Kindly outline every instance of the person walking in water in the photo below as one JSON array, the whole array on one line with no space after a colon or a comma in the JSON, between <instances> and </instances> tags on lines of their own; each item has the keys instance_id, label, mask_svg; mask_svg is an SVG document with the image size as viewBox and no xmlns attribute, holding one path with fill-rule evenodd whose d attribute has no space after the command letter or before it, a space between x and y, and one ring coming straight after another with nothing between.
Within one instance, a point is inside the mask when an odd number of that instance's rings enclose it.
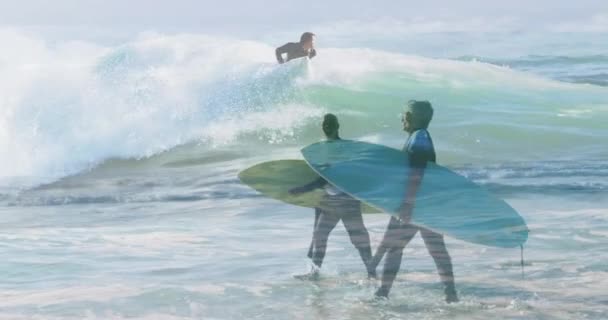
<instances>
[{"instance_id":1,"label":"person walking in water","mask_svg":"<svg viewBox=\"0 0 608 320\"><path fill-rule=\"evenodd\" d=\"M316 56L315 41L315 34L310 32L306 32L301 35L299 42L290 42L280 47L275 50L276 58L279 64L295 59L305 57L312 58ZM286 59L283 58L283 54L287 55Z\"/></svg>"},{"instance_id":2,"label":"person walking in water","mask_svg":"<svg viewBox=\"0 0 608 320\"><path fill-rule=\"evenodd\" d=\"M313 268L310 273L304 275L296 276L296 278L313 280L318 278L326 252L328 238L331 232L340 220L341 220L350 237L352 244L356 247L365 266L370 278L375 278L375 268L370 268L369 263L372 257L369 234L363 222L361 207L361 202L349 196L329 183L321 177L316 180L306 185L289 190L290 194L295 195L304 193L320 188L325 189L325 195L319 207L315 208L315 216L313 236L308 255L313 261ZM325 114L322 127L328 141L335 141L340 140L339 133L339 123L337 117L332 114Z\"/></svg>"},{"instance_id":3,"label":"person walking in water","mask_svg":"<svg viewBox=\"0 0 608 320\"><path fill-rule=\"evenodd\" d=\"M410 135L403 149L407 154L411 171L406 186L404 202L401 206L400 218L391 217L390 221L382 241L373 259L370 263L370 267L374 270L386 252L387 253L380 286L375 295L379 297L387 298L400 267L404 248L419 231L429 252L435 263L441 280L445 287L446 302L450 303L458 301L455 285L451 259L446 247L443 235L424 228L419 227L409 223L415 203L416 192L421 184L427 163L436 161L436 155L431 137L427 129L433 115L432 105L427 101L417 101L413 100L408 102L407 109L402 117L403 129Z\"/></svg>"}]
</instances>

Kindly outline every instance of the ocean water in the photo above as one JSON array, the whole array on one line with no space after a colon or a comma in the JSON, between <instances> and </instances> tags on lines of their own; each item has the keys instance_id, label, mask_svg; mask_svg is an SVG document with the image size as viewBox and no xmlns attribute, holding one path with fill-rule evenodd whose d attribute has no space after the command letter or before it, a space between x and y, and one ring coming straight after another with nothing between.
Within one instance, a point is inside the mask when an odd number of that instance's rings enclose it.
<instances>
[{"instance_id":1,"label":"ocean water","mask_svg":"<svg viewBox=\"0 0 608 320\"><path fill-rule=\"evenodd\" d=\"M319 36L319 55L309 63L302 61L279 66L274 62L273 41L229 38L203 34L143 34L115 45L66 40L51 42L13 30L0 30L0 40L5 44L0 57L0 319L400 319L604 319L608 318L608 130L608 35L600 33L444 33L384 35L358 39L340 35L339 28L324 40ZM522 276L519 249L489 248L447 238L461 303L445 305L434 265L419 237L406 248L402 268L387 302L372 299L378 282L367 280L362 263L341 224L332 234L321 279L315 282L296 281L291 275L308 271L306 255L312 231L313 215L310 209L295 207L262 197L237 181L238 171L267 160L302 158L298 149L321 139L320 120L327 111L340 117L342 137L400 147L407 137L400 129L400 112L408 99L430 99L436 110L430 130L436 144L438 162L472 179L519 210L530 228ZM374 248L379 242L388 221L388 215L365 215Z\"/></svg>"}]
</instances>

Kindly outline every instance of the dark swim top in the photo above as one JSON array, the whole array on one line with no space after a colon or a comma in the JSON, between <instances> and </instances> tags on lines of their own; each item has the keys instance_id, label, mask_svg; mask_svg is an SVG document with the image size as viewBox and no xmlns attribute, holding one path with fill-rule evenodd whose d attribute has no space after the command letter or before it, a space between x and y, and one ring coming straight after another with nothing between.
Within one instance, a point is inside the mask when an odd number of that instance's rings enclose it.
<instances>
[{"instance_id":1,"label":"dark swim top","mask_svg":"<svg viewBox=\"0 0 608 320\"><path fill-rule=\"evenodd\" d=\"M306 57L312 58L316 56L316 49L311 49L310 51L304 50L299 42L290 42L276 49L275 51L277 60L279 63L284 63L284 62L299 58ZM285 52L287 54L287 58L285 61L282 56Z\"/></svg>"}]
</instances>

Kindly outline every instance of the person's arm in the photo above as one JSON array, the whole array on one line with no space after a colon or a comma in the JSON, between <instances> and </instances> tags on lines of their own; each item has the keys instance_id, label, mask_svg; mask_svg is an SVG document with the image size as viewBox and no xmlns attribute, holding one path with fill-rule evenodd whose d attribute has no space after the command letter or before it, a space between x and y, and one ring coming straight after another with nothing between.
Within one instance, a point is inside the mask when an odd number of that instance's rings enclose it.
<instances>
[{"instance_id":1,"label":"person's arm","mask_svg":"<svg viewBox=\"0 0 608 320\"><path fill-rule=\"evenodd\" d=\"M404 196L404 200L401 206L400 211L400 218L403 223L409 223L411 219L412 214L415 204L416 195L422 181L424 173L424 168L416 167L412 167L408 177L408 181L406 185L406 188Z\"/></svg>"},{"instance_id":2,"label":"person's arm","mask_svg":"<svg viewBox=\"0 0 608 320\"><path fill-rule=\"evenodd\" d=\"M315 49L311 49L310 54L309 52L309 57L310 59L314 58L317 54L317 53Z\"/></svg>"},{"instance_id":3,"label":"person's arm","mask_svg":"<svg viewBox=\"0 0 608 320\"><path fill-rule=\"evenodd\" d=\"M420 187L428 159L424 150L422 150L415 144L408 149L408 154L410 169L407 180L403 203L400 208L400 218L403 223L409 223L415 204L416 195L419 188Z\"/></svg>"},{"instance_id":4,"label":"person's arm","mask_svg":"<svg viewBox=\"0 0 608 320\"><path fill-rule=\"evenodd\" d=\"M318 208L315 208L315 215L313 227L313 237L310 244L308 253L307 254L308 258L312 259L313 258L314 244L315 240L314 235L314 230L315 230L319 220L321 212Z\"/></svg>"},{"instance_id":5,"label":"person's arm","mask_svg":"<svg viewBox=\"0 0 608 320\"><path fill-rule=\"evenodd\" d=\"M276 58L279 64L283 64L285 62L282 56L282 54L286 53L287 52L287 48L289 44L286 44L282 46L277 48L275 51Z\"/></svg>"},{"instance_id":6,"label":"person's arm","mask_svg":"<svg viewBox=\"0 0 608 320\"><path fill-rule=\"evenodd\" d=\"M296 195L312 191L316 189L324 187L327 183L327 181L320 177L319 178L313 181L312 182L302 186L293 188L288 191L291 195Z\"/></svg>"}]
</instances>

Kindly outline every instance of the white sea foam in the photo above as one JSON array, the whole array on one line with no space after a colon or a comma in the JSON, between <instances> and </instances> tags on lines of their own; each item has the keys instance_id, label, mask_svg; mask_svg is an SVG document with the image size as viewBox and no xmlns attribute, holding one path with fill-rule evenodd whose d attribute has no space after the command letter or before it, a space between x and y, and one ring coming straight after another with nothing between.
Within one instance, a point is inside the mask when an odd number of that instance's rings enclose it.
<instances>
[{"instance_id":1,"label":"white sea foam","mask_svg":"<svg viewBox=\"0 0 608 320\"><path fill-rule=\"evenodd\" d=\"M189 142L204 141L214 144L239 143L239 136L265 133L262 143L280 144L286 137L294 137L294 130L321 116L324 111L354 109L349 114L365 118L368 123L386 127L387 114L399 113L402 102L369 106L364 110L350 102L349 92L360 93L374 103L378 96L407 98L406 93L446 104L478 104L493 97L517 108L521 103L537 112L552 110L552 114L577 114L551 105L564 99L551 99L551 92L566 95L568 101L575 101L582 97L595 100L591 106L585 101L585 116L597 115L605 90L560 82L484 63L432 59L364 49L326 49L313 62L308 73L296 64L278 67L273 60L273 48L264 43L198 35L168 35L148 33L121 46L109 47L80 42L49 43L12 30L2 29L0 33L0 42L7 44L0 58L0 148L3 156L0 162L0 184L5 186L20 180L26 186L52 180L90 168L110 158L144 158ZM363 125L351 130L356 134L365 135L374 134L375 128ZM472 135L485 135L484 129L470 126ZM546 96L538 102L537 92L543 92ZM484 107L493 110L492 100Z\"/></svg>"}]
</instances>

